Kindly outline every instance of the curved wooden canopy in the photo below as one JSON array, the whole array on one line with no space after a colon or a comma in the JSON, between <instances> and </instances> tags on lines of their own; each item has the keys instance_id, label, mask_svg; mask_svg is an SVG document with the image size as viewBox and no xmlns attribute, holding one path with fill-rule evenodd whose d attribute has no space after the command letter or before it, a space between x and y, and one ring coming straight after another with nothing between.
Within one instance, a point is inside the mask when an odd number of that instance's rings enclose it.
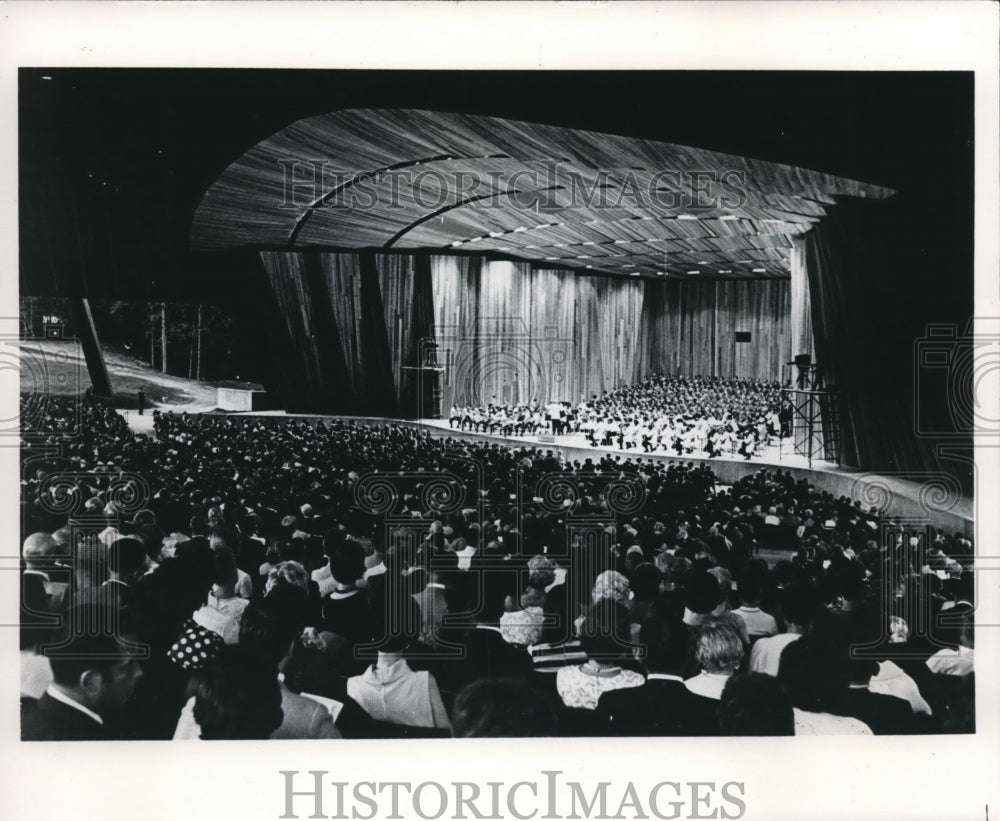
<instances>
[{"instance_id":1,"label":"curved wooden canopy","mask_svg":"<svg viewBox=\"0 0 1000 821\"><path fill-rule=\"evenodd\" d=\"M787 278L792 237L808 231L839 196L887 199L894 190L797 167L668 143L483 116L408 110L352 109L300 120L260 142L229 166L208 189L195 212L189 246L196 252L238 248L409 251L486 254L573 269L580 273L661 278Z\"/></svg>"}]
</instances>

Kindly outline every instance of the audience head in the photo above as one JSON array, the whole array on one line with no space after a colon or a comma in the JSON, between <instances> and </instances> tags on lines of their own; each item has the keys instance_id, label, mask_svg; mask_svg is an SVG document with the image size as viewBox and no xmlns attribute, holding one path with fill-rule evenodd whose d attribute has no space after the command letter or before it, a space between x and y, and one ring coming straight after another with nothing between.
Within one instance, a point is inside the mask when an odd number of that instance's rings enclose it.
<instances>
[{"instance_id":1,"label":"audience head","mask_svg":"<svg viewBox=\"0 0 1000 821\"><path fill-rule=\"evenodd\" d=\"M107 567L113 578L128 584L133 584L142 576L146 568L146 551L142 542L130 537L122 537L115 540L107 549Z\"/></svg>"},{"instance_id":2,"label":"audience head","mask_svg":"<svg viewBox=\"0 0 1000 821\"><path fill-rule=\"evenodd\" d=\"M685 625L678 621L670 621L661 617L652 617L643 622L639 635L639 642L644 651L646 668L649 672L680 676L684 673L688 661L689 647L689 634Z\"/></svg>"},{"instance_id":3,"label":"audience head","mask_svg":"<svg viewBox=\"0 0 1000 821\"><path fill-rule=\"evenodd\" d=\"M365 555L363 546L356 540L348 538L341 545L336 548L330 558L330 570L335 580L339 583L345 585L354 585L365 573Z\"/></svg>"},{"instance_id":4,"label":"audience head","mask_svg":"<svg viewBox=\"0 0 1000 821\"><path fill-rule=\"evenodd\" d=\"M280 586L262 599L250 602L243 611L240 621L239 644L245 650L265 662L276 665L290 652L291 644L307 625L307 598L296 586Z\"/></svg>"},{"instance_id":5,"label":"audience head","mask_svg":"<svg viewBox=\"0 0 1000 821\"><path fill-rule=\"evenodd\" d=\"M270 666L260 664L260 660L240 646L224 647L209 667L194 675L193 686L195 695L194 712L202 740L251 740L266 739L281 725L283 718L281 693L275 670Z\"/></svg>"},{"instance_id":6,"label":"audience head","mask_svg":"<svg viewBox=\"0 0 1000 821\"><path fill-rule=\"evenodd\" d=\"M828 637L809 635L788 644L781 653L778 677L788 691L794 706L809 712L835 712L849 684L848 652L846 644Z\"/></svg>"},{"instance_id":7,"label":"audience head","mask_svg":"<svg viewBox=\"0 0 1000 821\"><path fill-rule=\"evenodd\" d=\"M732 676L726 683L722 693L718 711L720 729L726 736L789 736L795 733L793 705L787 692L779 680L769 675L751 672Z\"/></svg>"},{"instance_id":8,"label":"audience head","mask_svg":"<svg viewBox=\"0 0 1000 821\"><path fill-rule=\"evenodd\" d=\"M51 561L52 557L60 553L60 548L50 533L37 532L28 536L24 541L22 551L22 557L29 568L43 567Z\"/></svg>"},{"instance_id":9,"label":"audience head","mask_svg":"<svg viewBox=\"0 0 1000 821\"><path fill-rule=\"evenodd\" d=\"M740 665L743 659L745 648L740 634L728 622L708 620L698 627L694 637L695 643L695 661L703 672L718 674L732 674Z\"/></svg>"},{"instance_id":10,"label":"audience head","mask_svg":"<svg viewBox=\"0 0 1000 821\"><path fill-rule=\"evenodd\" d=\"M454 737L468 738L475 737L545 737L555 735L558 723L557 713L549 699L542 693L521 680L497 678L487 678L473 682L462 689L455 700L452 712L452 733Z\"/></svg>"},{"instance_id":11,"label":"audience head","mask_svg":"<svg viewBox=\"0 0 1000 821\"><path fill-rule=\"evenodd\" d=\"M70 697L103 717L121 707L131 696L142 673L138 660L146 650L135 643L130 625L115 608L101 604L90 603L77 605L64 617L64 627L59 632L59 639L46 649L55 684Z\"/></svg>"},{"instance_id":12,"label":"audience head","mask_svg":"<svg viewBox=\"0 0 1000 821\"><path fill-rule=\"evenodd\" d=\"M302 564L294 561L284 561L270 569L265 586L265 595L269 596L276 588L284 586L292 586L301 590L304 594L308 595L310 590L310 576Z\"/></svg>"},{"instance_id":13,"label":"audience head","mask_svg":"<svg viewBox=\"0 0 1000 821\"><path fill-rule=\"evenodd\" d=\"M598 575L592 590L592 600L595 605L606 599L625 605L629 601L630 593L628 579L622 574L613 570L607 570Z\"/></svg>"}]
</instances>

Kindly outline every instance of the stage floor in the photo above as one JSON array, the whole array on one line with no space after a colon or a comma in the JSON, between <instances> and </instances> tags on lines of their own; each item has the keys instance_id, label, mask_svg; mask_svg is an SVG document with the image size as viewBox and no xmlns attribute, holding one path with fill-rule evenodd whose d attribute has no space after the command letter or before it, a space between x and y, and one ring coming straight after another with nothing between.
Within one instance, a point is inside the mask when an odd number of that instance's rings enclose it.
<instances>
[{"instance_id":1,"label":"stage floor","mask_svg":"<svg viewBox=\"0 0 1000 821\"><path fill-rule=\"evenodd\" d=\"M710 457L702 453L683 454L679 455L675 451L657 450L647 453L638 448L592 447L582 432L557 436L515 436L507 437L491 434L476 434L508 443L519 443L546 448L582 448L600 453L614 453L633 458L660 457L678 461L734 461L746 464L802 468L838 470L836 463L814 459L811 465L805 456L794 453L791 437L784 439L781 443L775 442L762 449L748 460L736 453ZM457 434L470 432L450 428L447 420L435 419L420 419L420 424Z\"/></svg>"}]
</instances>

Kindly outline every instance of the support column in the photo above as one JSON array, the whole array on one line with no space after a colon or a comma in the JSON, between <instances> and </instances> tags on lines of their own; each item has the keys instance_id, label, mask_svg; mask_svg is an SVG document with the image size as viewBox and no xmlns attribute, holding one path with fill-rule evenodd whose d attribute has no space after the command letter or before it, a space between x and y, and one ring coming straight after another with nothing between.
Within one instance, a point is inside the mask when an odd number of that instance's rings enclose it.
<instances>
[{"instance_id":1,"label":"support column","mask_svg":"<svg viewBox=\"0 0 1000 821\"><path fill-rule=\"evenodd\" d=\"M108 370L101 351L96 330L88 300L84 298L70 298L70 303L73 325L82 347L94 393L97 397L112 398L112 388Z\"/></svg>"},{"instance_id":2,"label":"support column","mask_svg":"<svg viewBox=\"0 0 1000 821\"><path fill-rule=\"evenodd\" d=\"M792 238L791 261L791 313L790 322L792 357L802 354L809 354L812 362L816 363L816 356L811 309L811 299L805 250L805 236L797 236Z\"/></svg>"}]
</instances>

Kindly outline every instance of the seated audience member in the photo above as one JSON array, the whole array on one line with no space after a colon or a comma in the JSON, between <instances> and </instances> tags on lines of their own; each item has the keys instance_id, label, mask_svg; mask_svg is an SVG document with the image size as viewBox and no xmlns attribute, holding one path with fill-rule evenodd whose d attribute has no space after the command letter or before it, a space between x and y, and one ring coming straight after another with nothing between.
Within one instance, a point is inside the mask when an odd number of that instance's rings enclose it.
<instances>
[{"instance_id":1,"label":"seated audience member","mask_svg":"<svg viewBox=\"0 0 1000 821\"><path fill-rule=\"evenodd\" d=\"M531 658L526 650L511 644L504 639L500 626L504 613L504 587L484 580L481 590L482 599L481 606L470 618L464 629L448 634L449 641L461 645L460 658L447 660L440 665L440 686L456 694L471 682L486 678L499 678L522 679L528 677L532 670ZM488 571L473 571L477 573L488 573Z\"/></svg>"},{"instance_id":2,"label":"seated audience member","mask_svg":"<svg viewBox=\"0 0 1000 821\"><path fill-rule=\"evenodd\" d=\"M421 609L429 648L416 641L417 627L403 655L412 673L430 672L449 713L463 687L482 678L517 678L550 690L561 735L616 734L635 722L614 704L615 727L599 709L567 707L556 692L588 658L577 635L591 609L601 602L626 606L633 631L651 615L692 629L715 618L758 638L750 655L750 668L779 674L781 653L817 635L872 646L881 639L850 637L859 625L901 624L899 612L930 613L932 632L872 654L879 663L868 692L903 697L920 732L969 732L976 728L971 631L964 639L945 620L970 608L974 549L962 535L938 532L924 562L918 536L872 509L837 498L782 469L757 469L725 486L705 463L644 459L650 452L734 452L746 430L760 447L776 432L752 433L762 415L746 407L779 388L750 380L655 378L640 387L593 397L572 410L568 430L632 451L567 462L558 451L435 436L392 423L168 413L154 416L154 437L133 434L119 413L101 404L50 398L43 412L27 414L44 444L62 452L25 472L21 486L23 537L52 533L65 563L46 560L47 541L25 551L22 603L43 615L58 600L53 572L76 583L61 583L67 608L82 602L121 604L150 653L123 708L107 711L102 732L106 738L164 739L172 737L189 694L188 681L226 647L190 617L207 604L217 576L213 548L234 555L238 571L253 571L256 598L273 607L297 590L310 603L279 660L292 694L315 694L347 737L442 736L439 727L400 727L371 718L347 693L347 682L375 660L401 601ZM346 640L323 629L321 583L345 582L320 564L320 535L338 524L326 553L358 553L350 543L385 547L385 572L341 590L344 612L336 614L342 633L361 627L372 638ZM586 545L567 518L608 514L609 476L643 483L636 510L618 521L608 546ZM411 518L422 539L401 538L358 509L358 482L373 470L397 488L400 511ZM853 679L836 669L839 697L795 703L798 722L816 731L856 728L844 700L872 701L847 691ZM476 507L443 514L429 504L428 477L439 470L482 484ZM463 426L524 435L544 406L463 410ZM520 507L517 490L558 473L581 490L561 513ZM544 614L540 639L524 648L505 642L499 630L506 596ZM149 508L132 518L110 503L124 471L142 474L156 491ZM47 657L27 652L25 714L53 681ZM779 519L780 546L796 559L776 562L771 572L761 556L768 510ZM77 522L55 512L52 477L69 466L66 498L87 517ZM642 687L616 689L598 694L625 703L669 679L656 678L655 659ZM126 553L136 536L144 544L143 575L131 582ZM821 591L830 608L800 606L794 601L802 583ZM669 727L676 715L641 709L668 725L664 732L718 732L709 719L702 729ZM734 732L747 731L746 699L736 690ZM771 615L786 634L756 629L754 608ZM326 724L323 712L303 703L303 721L292 722L311 736L312 716ZM725 590L734 574L743 614L728 610ZM628 651L611 660L625 670L643 669ZM871 539L883 526L895 535L886 550ZM232 603L228 588L211 593L216 610ZM522 625L503 624L533 640L534 614ZM195 537L175 546L155 529ZM278 545L265 577L263 544ZM755 605L752 577L764 576L764 593ZM554 579L549 554L560 556ZM271 654L256 649L257 667Z\"/></svg>"},{"instance_id":3,"label":"seated audience member","mask_svg":"<svg viewBox=\"0 0 1000 821\"><path fill-rule=\"evenodd\" d=\"M954 623L937 630L936 634L951 646L939 650L927 660L926 665L933 673L952 676L964 676L974 673L974 612L970 601L960 601L948 610L942 610L939 618Z\"/></svg>"},{"instance_id":4,"label":"seated audience member","mask_svg":"<svg viewBox=\"0 0 1000 821\"><path fill-rule=\"evenodd\" d=\"M719 728L722 735L741 736L789 736L795 734L795 718L791 700L782 683L772 676L760 673L747 673L731 676L723 690L718 707Z\"/></svg>"},{"instance_id":5,"label":"seated audience member","mask_svg":"<svg viewBox=\"0 0 1000 821\"><path fill-rule=\"evenodd\" d=\"M237 560L239 566L240 552L240 541L238 533L230 527L218 526L211 529L209 536L209 543L213 550L227 548ZM237 580L235 586L235 595L249 600L253 593L253 581L248 573L237 565Z\"/></svg>"},{"instance_id":6,"label":"seated audience member","mask_svg":"<svg viewBox=\"0 0 1000 821\"><path fill-rule=\"evenodd\" d=\"M745 646L741 637L731 625L715 619L701 623L693 632L692 639L694 643L694 658L699 674L685 681L685 686L691 693L715 700L719 699L727 681L738 669L744 658Z\"/></svg>"},{"instance_id":7,"label":"seated audience member","mask_svg":"<svg viewBox=\"0 0 1000 821\"><path fill-rule=\"evenodd\" d=\"M788 645L782 652L778 678L788 691L794 707L795 735L872 735L872 730L859 719L835 714L839 704L843 703L848 686L846 645L813 635L804 637Z\"/></svg>"},{"instance_id":8,"label":"seated audience member","mask_svg":"<svg viewBox=\"0 0 1000 821\"><path fill-rule=\"evenodd\" d=\"M334 587L331 593L324 598L322 608L324 629L343 638L348 648L352 648L356 643L372 641L373 629L368 590L358 585L364 574L364 548L355 540L346 538L343 543L333 551L330 561L330 570L333 575Z\"/></svg>"},{"instance_id":9,"label":"seated audience member","mask_svg":"<svg viewBox=\"0 0 1000 821\"><path fill-rule=\"evenodd\" d=\"M512 645L524 648L538 642L543 635L545 598L544 591L534 588L530 588L520 596L520 609L505 612L500 618L500 631L505 641Z\"/></svg>"},{"instance_id":10,"label":"seated audience member","mask_svg":"<svg viewBox=\"0 0 1000 821\"><path fill-rule=\"evenodd\" d=\"M323 550L326 560L322 566L311 571L311 579L317 583L321 596L325 598L335 589L337 583L333 575L330 564L330 559L343 545L347 537L346 531L339 526L332 529L325 534L322 541Z\"/></svg>"},{"instance_id":11,"label":"seated audience member","mask_svg":"<svg viewBox=\"0 0 1000 821\"><path fill-rule=\"evenodd\" d=\"M322 623L322 602L319 597L317 584L310 579L308 571L299 561L287 560L280 563L269 572L264 588L264 597L270 595L273 590L285 586L291 586L299 588L306 593L308 605L307 620L309 624L316 625Z\"/></svg>"},{"instance_id":12,"label":"seated audience member","mask_svg":"<svg viewBox=\"0 0 1000 821\"><path fill-rule=\"evenodd\" d=\"M580 643L588 659L583 665L559 668L556 677L556 689L566 707L595 710L602 694L611 690L638 687L644 683L644 677L635 671L622 668L622 662L631 659L632 648L630 644L628 609L613 598L602 598L591 609L581 626Z\"/></svg>"},{"instance_id":13,"label":"seated audience member","mask_svg":"<svg viewBox=\"0 0 1000 821\"><path fill-rule=\"evenodd\" d=\"M265 550L265 561L259 566L258 571L259 576L263 577L265 582L270 573L282 560L282 555L280 545L277 540L274 540L268 544Z\"/></svg>"},{"instance_id":14,"label":"seated audience member","mask_svg":"<svg viewBox=\"0 0 1000 821\"><path fill-rule=\"evenodd\" d=\"M448 611L446 597L444 574L438 570L429 570L426 575L427 580L424 588L411 596L420 609L421 629L419 639L424 644L432 648L440 646L442 642L441 633L444 616Z\"/></svg>"},{"instance_id":15,"label":"seated audience member","mask_svg":"<svg viewBox=\"0 0 1000 821\"><path fill-rule=\"evenodd\" d=\"M194 697L191 712L199 733L197 737L203 740L257 740L271 738L284 719L279 684L272 669L238 647L230 647L224 649L211 665L197 674L193 680Z\"/></svg>"},{"instance_id":16,"label":"seated audience member","mask_svg":"<svg viewBox=\"0 0 1000 821\"><path fill-rule=\"evenodd\" d=\"M454 703L452 721L452 736L461 738L482 737L547 737L556 735L558 728L558 714L549 700L541 691L529 686L523 679L508 679L484 678L467 685L458 695Z\"/></svg>"},{"instance_id":17,"label":"seated audience member","mask_svg":"<svg viewBox=\"0 0 1000 821\"><path fill-rule=\"evenodd\" d=\"M774 617L760 608L760 601L764 588L766 575L757 565L749 565L741 575L739 581L739 594L743 604L733 611L738 616L745 622L750 641L754 642L763 637L776 635L778 631L778 626Z\"/></svg>"},{"instance_id":18,"label":"seated audience member","mask_svg":"<svg viewBox=\"0 0 1000 821\"><path fill-rule=\"evenodd\" d=\"M879 670L879 664L873 660L853 659L849 661L849 667L851 683L837 712L843 715L854 717L867 725L875 735L909 734L916 731L917 725L909 702L898 697L876 693L870 690L871 677Z\"/></svg>"},{"instance_id":19,"label":"seated audience member","mask_svg":"<svg viewBox=\"0 0 1000 821\"><path fill-rule=\"evenodd\" d=\"M221 544L213 550L215 569L212 589L208 595L206 604L193 614L193 620L198 624L220 635L226 644L236 644L239 637L239 627L242 614L249 603L248 599L236 595L238 577L235 557L226 545Z\"/></svg>"},{"instance_id":20,"label":"seated audience member","mask_svg":"<svg viewBox=\"0 0 1000 821\"><path fill-rule=\"evenodd\" d=\"M722 617L727 611L726 593L722 589L717 578L705 570L694 570L686 577L684 589L684 611L683 620L686 625L693 628L698 626L705 621Z\"/></svg>"},{"instance_id":21,"label":"seated audience member","mask_svg":"<svg viewBox=\"0 0 1000 821\"><path fill-rule=\"evenodd\" d=\"M279 670L291 652L293 640L302 632L308 607L305 593L296 586L288 585L275 588L262 600L251 602L243 612L240 623L239 648L241 655L256 660L256 664L268 669L277 686L278 700L283 718L268 736L277 739L302 738L340 738L328 708L319 702L294 693L286 686ZM195 704L193 698L184 708L174 736L175 741L200 737L197 718L193 709ZM242 656L226 653L221 655L222 661Z\"/></svg>"},{"instance_id":22,"label":"seated audience member","mask_svg":"<svg viewBox=\"0 0 1000 821\"><path fill-rule=\"evenodd\" d=\"M412 636L402 632L389 636L381 643L376 662L362 674L348 679L347 692L369 715L380 721L416 727L449 728L450 722L434 676L428 671L412 671L403 655L403 651L412 640Z\"/></svg>"},{"instance_id":23,"label":"seated audience member","mask_svg":"<svg viewBox=\"0 0 1000 821\"><path fill-rule=\"evenodd\" d=\"M792 642L811 632L813 622L820 608L819 594L812 586L804 583L798 583L782 589L780 596L781 610L786 626L786 631L773 636L764 637L755 642L751 650L749 666L751 671L777 676L782 652Z\"/></svg>"},{"instance_id":24,"label":"seated audience member","mask_svg":"<svg viewBox=\"0 0 1000 821\"><path fill-rule=\"evenodd\" d=\"M20 649L20 696L38 700L53 681L50 662L46 656L38 652L39 646L47 641L53 630L50 596L46 591L44 581L40 575L26 573L22 576L21 599Z\"/></svg>"},{"instance_id":25,"label":"seated audience member","mask_svg":"<svg viewBox=\"0 0 1000 821\"><path fill-rule=\"evenodd\" d=\"M627 604L630 613L631 631L633 639L637 639L642 623L652 615L654 604L659 596L659 590L662 579L662 574L654 564L647 562L641 562L634 568L629 578L629 585L634 595Z\"/></svg>"},{"instance_id":26,"label":"seated audience member","mask_svg":"<svg viewBox=\"0 0 1000 821\"><path fill-rule=\"evenodd\" d=\"M108 607L93 603L75 606L67 615L62 640L47 648L53 679L37 702L22 708L21 735L23 741L85 740L111 740L121 737L110 722L132 694L142 673L135 655L136 647L125 633L121 640L114 635L113 630L121 627L119 616ZM98 625L98 635L79 632L83 625Z\"/></svg>"},{"instance_id":27,"label":"seated audience member","mask_svg":"<svg viewBox=\"0 0 1000 821\"><path fill-rule=\"evenodd\" d=\"M312 627L307 627L293 644L290 655L282 662L283 683L294 693L328 704L337 730L343 738L381 738L387 736L382 726L363 710L347 693L347 677L343 673L336 659L328 652L327 639L331 634L324 634Z\"/></svg>"},{"instance_id":28,"label":"seated audience member","mask_svg":"<svg viewBox=\"0 0 1000 821\"><path fill-rule=\"evenodd\" d=\"M135 601L136 585L146 572L146 553L142 542L130 537L118 537L108 546L106 552L108 578L102 582L99 588L90 590L79 597L81 603L94 601L118 609L131 612Z\"/></svg>"},{"instance_id":29,"label":"seated audience member","mask_svg":"<svg viewBox=\"0 0 1000 821\"><path fill-rule=\"evenodd\" d=\"M685 687L682 675L687 663L689 635L686 627L678 621L673 624L653 616L644 622L639 633L639 644L645 651L645 666L648 672L644 683L637 687L604 692L599 698L597 711L608 733L620 736L693 736L714 735L717 730L715 701L692 693Z\"/></svg>"},{"instance_id":30,"label":"seated audience member","mask_svg":"<svg viewBox=\"0 0 1000 821\"><path fill-rule=\"evenodd\" d=\"M32 586L40 584L47 598L46 610L59 611L69 604L67 593L71 582L72 568L62 564L63 560L70 559L72 554L68 542L70 536L64 527L51 534L40 532L31 534L23 541L22 552L23 565L22 578L27 582L30 577Z\"/></svg>"},{"instance_id":31,"label":"seated audience member","mask_svg":"<svg viewBox=\"0 0 1000 821\"><path fill-rule=\"evenodd\" d=\"M528 562L529 575L528 586L520 597L520 608L515 608L510 600L500 621L501 632L507 642L520 647L525 647L538 643L545 633L545 618L547 589L556 585L556 565L544 555L535 555Z\"/></svg>"}]
</instances>

